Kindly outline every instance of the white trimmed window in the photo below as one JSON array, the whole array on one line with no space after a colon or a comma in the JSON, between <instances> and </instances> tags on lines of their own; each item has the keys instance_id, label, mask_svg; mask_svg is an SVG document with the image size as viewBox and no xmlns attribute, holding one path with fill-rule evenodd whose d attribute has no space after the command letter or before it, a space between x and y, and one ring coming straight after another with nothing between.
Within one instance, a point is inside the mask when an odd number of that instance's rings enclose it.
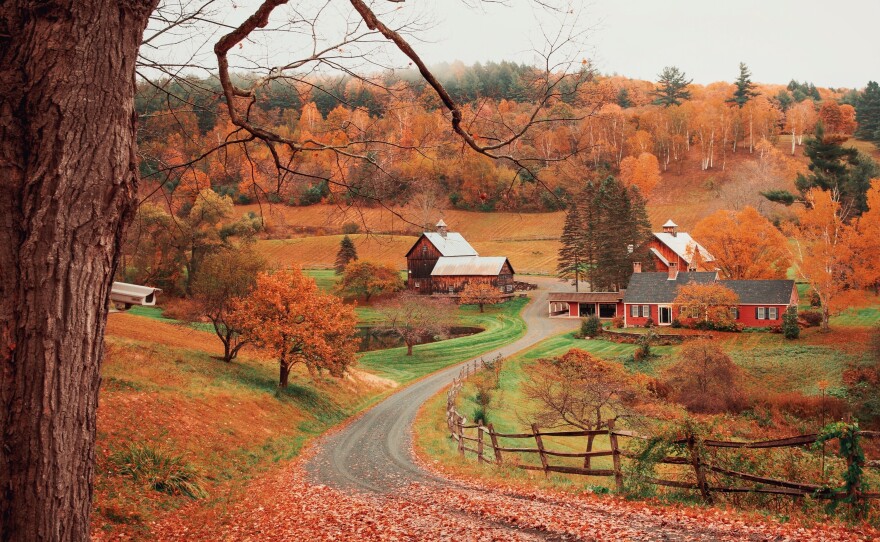
<instances>
[{"instance_id":1,"label":"white trimmed window","mask_svg":"<svg viewBox=\"0 0 880 542\"><path fill-rule=\"evenodd\" d=\"M630 305L630 317L639 317L639 306L637 305Z\"/></svg>"},{"instance_id":2,"label":"white trimmed window","mask_svg":"<svg viewBox=\"0 0 880 542\"><path fill-rule=\"evenodd\" d=\"M766 319L766 311L765 307L757 307L756 311L757 311L756 317L758 320L762 320Z\"/></svg>"},{"instance_id":3,"label":"white trimmed window","mask_svg":"<svg viewBox=\"0 0 880 542\"><path fill-rule=\"evenodd\" d=\"M769 307L768 310L768 317L770 320L774 320L778 319L778 308L776 307Z\"/></svg>"},{"instance_id":4,"label":"white trimmed window","mask_svg":"<svg viewBox=\"0 0 880 542\"><path fill-rule=\"evenodd\" d=\"M650 317L650 306L648 305L641 305L641 316L646 318Z\"/></svg>"}]
</instances>

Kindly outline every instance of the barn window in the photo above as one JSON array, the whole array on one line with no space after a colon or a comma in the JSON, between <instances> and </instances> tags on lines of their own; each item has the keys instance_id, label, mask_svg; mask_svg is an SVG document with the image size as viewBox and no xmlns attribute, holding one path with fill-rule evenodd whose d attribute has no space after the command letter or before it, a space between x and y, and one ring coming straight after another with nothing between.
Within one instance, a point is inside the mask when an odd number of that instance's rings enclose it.
<instances>
[{"instance_id":1,"label":"barn window","mask_svg":"<svg viewBox=\"0 0 880 542\"><path fill-rule=\"evenodd\" d=\"M426 255L428 250L426 245L422 245L422 251L421 249L422 255Z\"/></svg>"},{"instance_id":2,"label":"barn window","mask_svg":"<svg viewBox=\"0 0 880 542\"><path fill-rule=\"evenodd\" d=\"M420 288L420 283L421 282L417 281L414 283L414 287L416 288Z\"/></svg>"},{"instance_id":3,"label":"barn window","mask_svg":"<svg viewBox=\"0 0 880 542\"><path fill-rule=\"evenodd\" d=\"M776 307L769 307L768 310L769 316L767 317L771 320L775 320L778 319L778 308Z\"/></svg>"},{"instance_id":4,"label":"barn window","mask_svg":"<svg viewBox=\"0 0 880 542\"><path fill-rule=\"evenodd\" d=\"M506 287L506 291L508 292L512 292L513 290L513 286L511 285L507 285Z\"/></svg>"}]
</instances>

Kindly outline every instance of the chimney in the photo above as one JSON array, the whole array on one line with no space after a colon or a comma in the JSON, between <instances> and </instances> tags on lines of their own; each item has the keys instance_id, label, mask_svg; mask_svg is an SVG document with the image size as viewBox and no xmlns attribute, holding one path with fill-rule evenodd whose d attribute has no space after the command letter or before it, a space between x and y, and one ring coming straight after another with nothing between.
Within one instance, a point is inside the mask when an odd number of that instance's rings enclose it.
<instances>
[{"instance_id":1,"label":"chimney","mask_svg":"<svg viewBox=\"0 0 880 542\"><path fill-rule=\"evenodd\" d=\"M668 272L668 280L677 280L678 271L677 264L678 263L672 262L669 263Z\"/></svg>"},{"instance_id":2,"label":"chimney","mask_svg":"<svg viewBox=\"0 0 880 542\"><path fill-rule=\"evenodd\" d=\"M441 236L441 237L445 238L447 234L447 226L443 220L441 218L436 225L437 231Z\"/></svg>"},{"instance_id":3,"label":"chimney","mask_svg":"<svg viewBox=\"0 0 880 542\"><path fill-rule=\"evenodd\" d=\"M641 273L642 271L641 262L634 261L633 264L633 272L636 273Z\"/></svg>"},{"instance_id":4,"label":"chimney","mask_svg":"<svg viewBox=\"0 0 880 542\"><path fill-rule=\"evenodd\" d=\"M677 230L678 226L670 218L662 227L664 233L670 233L673 237L677 236Z\"/></svg>"}]
</instances>

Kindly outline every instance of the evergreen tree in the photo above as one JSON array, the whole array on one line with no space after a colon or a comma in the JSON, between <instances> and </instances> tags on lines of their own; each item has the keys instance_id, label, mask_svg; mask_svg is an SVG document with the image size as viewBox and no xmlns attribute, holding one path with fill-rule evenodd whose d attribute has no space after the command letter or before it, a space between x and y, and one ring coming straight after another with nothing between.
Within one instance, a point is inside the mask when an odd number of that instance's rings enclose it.
<instances>
[{"instance_id":1,"label":"evergreen tree","mask_svg":"<svg viewBox=\"0 0 880 542\"><path fill-rule=\"evenodd\" d=\"M335 263L335 273L339 275L343 273L347 265L352 261L358 260L357 252L354 244L347 234L341 239L339 251L337 253Z\"/></svg>"},{"instance_id":2,"label":"evergreen tree","mask_svg":"<svg viewBox=\"0 0 880 542\"><path fill-rule=\"evenodd\" d=\"M626 285L632 272L632 261L644 261L643 246L650 234L650 226L645 208L645 201L636 187L627 188L620 181L613 177L609 177L600 184L594 200L594 206L599 216L596 229L595 272L591 284L594 291L616 290Z\"/></svg>"},{"instance_id":3,"label":"evergreen tree","mask_svg":"<svg viewBox=\"0 0 880 542\"><path fill-rule=\"evenodd\" d=\"M794 99L790 93L786 90L782 88L775 97L776 102L779 104L780 108L783 112L787 111L794 101Z\"/></svg>"},{"instance_id":4,"label":"evergreen tree","mask_svg":"<svg viewBox=\"0 0 880 542\"><path fill-rule=\"evenodd\" d=\"M686 88L693 80L687 80L684 73L676 67L665 67L662 72L658 76L658 88L651 94L656 97L653 104L668 107L674 105L680 105L683 100L687 100L691 97L690 93Z\"/></svg>"},{"instance_id":5,"label":"evergreen tree","mask_svg":"<svg viewBox=\"0 0 880 542\"><path fill-rule=\"evenodd\" d=\"M760 94L754 90L756 86L751 80L751 74L746 64L741 62L739 65L740 74L735 83L736 89L732 98L726 100L727 103L736 104L740 109L750 100Z\"/></svg>"},{"instance_id":6,"label":"evergreen tree","mask_svg":"<svg viewBox=\"0 0 880 542\"><path fill-rule=\"evenodd\" d=\"M858 128L855 133L855 137L865 140L874 142L876 146L880 146L880 85L874 81L870 81L867 85L865 89L860 95L855 105Z\"/></svg>"},{"instance_id":7,"label":"evergreen tree","mask_svg":"<svg viewBox=\"0 0 880 542\"><path fill-rule=\"evenodd\" d=\"M633 107L633 103L630 97L628 89L624 87L620 89L617 95L616 101L618 105L622 108L628 108Z\"/></svg>"},{"instance_id":8,"label":"evergreen tree","mask_svg":"<svg viewBox=\"0 0 880 542\"><path fill-rule=\"evenodd\" d=\"M808 167L810 171L808 175L798 174L795 184L802 195L814 187L824 190L836 190L840 193L841 201L851 200L853 194L848 194L847 181L850 171L850 165L854 163L858 154L857 150L851 147L843 147L844 136L831 134L826 137L823 124L819 122L816 127L815 137L806 140L804 153L810 160Z\"/></svg>"},{"instance_id":9,"label":"evergreen tree","mask_svg":"<svg viewBox=\"0 0 880 542\"><path fill-rule=\"evenodd\" d=\"M573 280L577 291L582 274L585 261L583 231L584 230L577 202L572 202L568 208L560 241L561 245L558 255L557 273L560 278L567 280Z\"/></svg>"}]
</instances>

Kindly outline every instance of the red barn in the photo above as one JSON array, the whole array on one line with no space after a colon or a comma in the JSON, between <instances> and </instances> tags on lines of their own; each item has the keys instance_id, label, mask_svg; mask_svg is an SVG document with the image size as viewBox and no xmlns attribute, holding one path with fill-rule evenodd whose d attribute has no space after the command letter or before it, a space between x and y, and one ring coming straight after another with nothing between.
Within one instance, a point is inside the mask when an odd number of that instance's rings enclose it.
<instances>
[{"instance_id":1,"label":"red barn","mask_svg":"<svg viewBox=\"0 0 880 542\"><path fill-rule=\"evenodd\" d=\"M668 220L663 226L663 231L654 233L647 245L652 257L656 271L667 272L671 264L675 264L678 270L697 271L715 271L714 257L701 245L694 240L688 233L678 231L678 227L672 220Z\"/></svg>"},{"instance_id":2,"label":"red barn","mask_svg":"<svg viewBox=\"0 0 880 542\"><path fill-rule=\"evenodd\" d=\"M437 293L456 294L469 282L486 282L498 288L502 293L509 294L514 291L514 270L507 257L480 257L470 244L458 232L448 232L446 224L441 219L437 225L437 232L424 232L407 253L407 288L423 294L433 294Z\"/></svg>"}]
</instances>

